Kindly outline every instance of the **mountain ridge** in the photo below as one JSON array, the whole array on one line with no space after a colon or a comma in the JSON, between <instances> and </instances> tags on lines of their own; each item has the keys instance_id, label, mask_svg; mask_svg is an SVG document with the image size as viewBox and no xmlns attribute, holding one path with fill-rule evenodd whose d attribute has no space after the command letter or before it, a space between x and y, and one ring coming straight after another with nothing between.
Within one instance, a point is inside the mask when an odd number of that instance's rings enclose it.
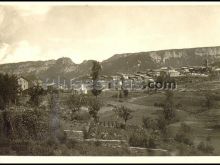
<instances>
[{"instance_id":1,"label":"mountain ridge","mask_svg":"<svg viewBox=\"0 0 220 165\"><path fill-rule=\"evenodd\" d=\"M170 49L153 51L130 53L124 53L116 54L109 58L100 62L103 67L102 74L110 75L114 75L118 72L129 73L133 73L138 71L142 71L148 69L155 69L166 66L176 67L189 66L194 66L203 65L205 60L207 60L211 63L215 63L216 61L220 61L220 46L214 46L212 47L200 47L192 48ZM5 73L16 74L26 76L30 76L38 78L42 80L48 79L55 79L59 76L61 76L61 79L70 79L76 77L82 77L90 74L90 69L92 66L92 60L85 60L79 64L74 63L71 58L67 57L63 57L56 60L51 60L41 61L43 60L35 61L28 61L16 63L0 64L0 72Z\"/></svg>"}]
</instances>

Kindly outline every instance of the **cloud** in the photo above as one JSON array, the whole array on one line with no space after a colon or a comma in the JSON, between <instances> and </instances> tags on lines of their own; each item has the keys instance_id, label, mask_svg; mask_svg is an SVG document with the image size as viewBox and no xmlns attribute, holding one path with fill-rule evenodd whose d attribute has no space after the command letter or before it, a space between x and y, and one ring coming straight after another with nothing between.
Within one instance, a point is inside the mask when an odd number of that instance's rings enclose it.
<instances>
[{"instance_id":1,"label":"cloud","mask_svg":"<svg viewBox=\"0 0 220 165\"><path fill-rule=\"evenodd\" d=\"M25 30L24 24L25 24L22 18L16 10L12 7L4 6L0 6L0 43L7 43L9 44L18 41L22 35Z\"/></svg>"},{"instance_id":2,"label":"cloud","mask_svg":"<svg viewBox=\"0 0 220 165\"><path fill-rule=\"evenodd\" d=\"M38 60L55 59L65 56L71 57L73 61L78 63L84 60L93 59L100 61L106 59L114 54L121 53L158 50L163 49L204 46L217 46L220 42L219 36L220 34L219 28L220 24L219 18L220 10L219 6L199 6L172 6L91 6L79 6L73 5L69 6L37 5L22 5L0 6L0 63L5 62L13 62L27 60Z\"/></svg>"},{"instance_id":3,"label":"cloud","mask_svg":"<svg viewBox=\"0 0 220 165\"><path fill-rule=\"evenodd\" d=\"M0 63L3 63L4 61L7 57L9 49L10 46L8 44L4 43L2 45L1 43L0 50Z\"/></svg>"},{"instance_id":4,"label":"cloud","mask_svg":"<svg viewBox=\"0 0 220 165\"><path fill-rule=\"evenodd\" d=\"M39 58L41 54L41 48L37 46L29 45L31 44L27 41L23 40L17 43L12 46L8 45L9 44L4 44L3 49L1 49L0 54L0 63L20 62L23 61L32 61L39 60Z\"/></svg>"}]
</instances>

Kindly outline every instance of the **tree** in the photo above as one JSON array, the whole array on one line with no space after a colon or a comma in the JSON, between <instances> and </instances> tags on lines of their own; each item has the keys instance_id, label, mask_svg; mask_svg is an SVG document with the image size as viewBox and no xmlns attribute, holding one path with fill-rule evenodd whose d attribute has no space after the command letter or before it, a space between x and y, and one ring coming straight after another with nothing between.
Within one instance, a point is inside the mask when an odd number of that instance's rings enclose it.
<instances>
[{"instance_id":1,"label":"tree","mask_svg":"<svg viewBox=\"0 0 220 165\"><path fill-rule=\"evenodd\" d=\"M0 105L0 109L5 110L6 106L10 106L10 103L14 103L15 104L18 97L19 91L20 93L20 88L18 84L17 77L15 75L1 74L0 75Z\"/></svg>"},{"instance_id":2,"label":"tree","mask_svg":"<svg viewBox=\"0 0 220 165\"><path fill-rule=\"evenodd\" d=\"M36 106L39 106L40 100L40 96L44 95L44 90L41 86L37 85L35 86L34 86L30 88L29 87L28 93L30 96L30 103Z\"/></svg>"},{"instance_id":3,"label":"tree","mask_svg":"<svg viewBox=\"0 0 220 165\"><path fill-rule=\"evenodd\" d=\"M188 125L184 123L181 123L179 130L176 135L174 139L175 140L180 143L182 143L188 145L193 145L193 137L194 139L193 135L192 128Z\"/></svg>"},{"instance_id":4,"label":"tree","mask_svg":"<svg viewBox=\"0 0 220 165\"><path fill-rule=\"evenodd\" d=\"M198 144L197 149L203 152L204 153L209 154L213 154L214 150L214 148L212 144L211 145L211 141L210 137L207 137L205 142L203 142L203 141Z\"/></svg>"},{"instance_id":5,"label":"tree","mask_svg":"<svg viewBox=\"0 0 220 165\"><path fill-rule=\"evenodd\" d=\"M118 116L119 117L123 119L124 121L124 128L126 128L126 124L128 120L129 120L133 117L132 114L133 111L128 108L124 106L117 106L119 107L115 106L114 109L113 109Z\"/></svg>"},{"instance_id":6,"label":"tree","mask_svg":"<svg viewBox=\"0 0 220 165\"><path fill-rule=\"evenodd\" d=\"M102 105L101 102L96 99L92 98L88 99L88 103L87 101L89 113L92 118L93 116L93 118L96 123L100 120L99 119L98 113Z\"/></svg>"},{"instance_id":7,"label":"tree","mask_svg":"<svg viewBox=\"0 0 220 165\"><path fill-rule=\"evenodd\" d=\"M13 131L13 126L12 126L10 114L8 110L7 109L8 106L9 108L11 103L15 104L19 94L20 90L18 83L17 78L15 75L1 74L0 75L0 109L5 111L2 112L2 118L3 124L2 122L3 132L6 138L9 138Z\"/></svg>"},{"instance_id":8,"label":"tree","mask_svg":"<svg viewBox=\"0 0 220 165\"><path fill-rule=\"evenodd\" d=\"M41 139L45 139L48 133L48 125L46 119L48 119L47 113L44 112L44 111L32 109L30 108L31 109L26 109L23 111L3 111L0 115L0 127L2 134L0 135L8 140L16 139L23 140L27 140L32 139L30 140Z\"/></svg>"},{"instance_id":9,"label":"tree","mask_svg":"<svg viewBox=\"0 0 220 165\"><path fill-rule=\"evenodd\" d=\"M205 105L209 111L210 108L212 108L214 100L214 95L208 92L205 94L205 100L206 98L205 103Z\"/></svg>"},{"instance_id":10,"label":"tree","mask_svg":"<svg viewBox=\"0 0 220 165\"><path fill-rule=\"evenodd\" d=\"M102 68L99 62L94 60L93 63L92 69L91 70L91 74L93 82L92 87L92 94L97 97L100 93L101 94L102 89L99 87L98 81L100 73L102 69Z\"/></svg>"},{"instance_id":11,"label":"tree","mask_svg":"<svg viewBox=\"0 0 220 165\"><path fill-rule=\"evenodd\" d=\"M79 112L81 107L82 107L84 100L82 95L73 94L68 98L67 103L67 104L71 110L71 119L73 119L75 114Z\"/></svg>"},{"instance_id":12,"label":"tree","mask_svg":"<svg viewBox=\"0 0 220 165\"><path fill-rule=\"evenodd\" d=\"M173 97L173 92L169 90L167 91L166 92L166 96L165 103L163 109L164 109L163 114L164 112L164 118L169 121L173 120L175 116L174 106Z\"/></svg>"},{"instance_id":13,"label":"tree","mask_svg":"<svg viewBox=\"0 0 220 165\"><path fill-rule=\"evenodd\" d=\"M125 85L125 79L122 75L120 79L121 83L121 90L120 88L119 91L119 96L123 95L121 93L121 91L122 89L124 97L128 97L129 92Z\"/></svg>"},{"instance_id":14,"label":"tree","mask_svg":"<svg viewBox=\"0 0 220 165\"><path fill-rule=\"evenodd\" d=\"M142 118L144 128L149 129L155 130L159 127L158 126L157 120L153 119L149 117L143 117L143 120Z\"/></svg>"},{"instance_id":15,"label":"tree","mask_svg":"<svg viewBox=\"0 0 220 165\"><path fill-rule=\"evenodd\" d=\"M123 90L124 96L124 97L128 97L129 91L126 89Z\"/></svg>"}]
</instances>

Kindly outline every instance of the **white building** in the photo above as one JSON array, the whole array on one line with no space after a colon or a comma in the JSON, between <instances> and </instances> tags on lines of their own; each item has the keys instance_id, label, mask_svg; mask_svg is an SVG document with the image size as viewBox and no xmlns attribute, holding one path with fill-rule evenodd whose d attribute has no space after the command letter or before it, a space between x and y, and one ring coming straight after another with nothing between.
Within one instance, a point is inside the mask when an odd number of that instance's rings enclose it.
<instances>
[{"instance_id":1,"label":"white building","mask_svg":"<svg viewBox=\"0 0 220 165\"><path fill-rule=\"evenodd\" d=\"M87 88L85 84L81 84L81 87L80 92L83 94L87 94L88 93Z\"/></svg>"},{"instance_id":2,"label":"white building","mask_svg":"<svg viewBox=\"0 0 220 165\"><path fill-rule=\"evenodd\" d=\"M19 87L20 86L22 91L26 90L27 88L28 90L28 82L25 78L21 77L20 76L17 80L18 82Z\"/></svg>"},{"instance_id":3,"label":"white building","mask_svg":"<svg viewBox=\"0 0 220 165\"><path fill-rule=\"evenodd\" d=\"M176 77L180 76L180 72L173 69L172 70L168 70L168 75L169 73L170 77Z\"/></svg>"}]
</instances>

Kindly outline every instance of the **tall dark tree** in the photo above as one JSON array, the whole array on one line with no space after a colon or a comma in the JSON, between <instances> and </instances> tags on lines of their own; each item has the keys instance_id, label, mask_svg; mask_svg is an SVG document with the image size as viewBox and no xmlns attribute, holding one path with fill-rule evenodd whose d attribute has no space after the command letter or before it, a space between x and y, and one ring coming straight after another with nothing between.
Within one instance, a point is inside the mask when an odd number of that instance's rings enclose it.
<instances>
[{"instance_id":1,"label":"tall dark tree","mask_svg":"<svg viewBox=\"0 0 220 165\"><path fill-rule=\"evenodd\" d=\"M166 97L165 102L163 110L164 109L163 113L164 111L164 118L169 121L172 121L170 120L174 119L175 115L174 104L173 95L174 95L172 91L168 90L167 92L166 90Z\"/></svg>"},{"instance_id":2,"label":"tall dark tree","mask_svg":"<svg viewBox=\"0 0 220 165\"><path fill-rule=\"evenodd\" d=\"M44 90L41 86L37 85L32 87L28 90L28 92L30 96L30 100L29 100L32 105L39 106L40 100L40 96L44 95L45 94Z\"/></svg>"},{"instance_id":3,"label":"tall dark tree","mask_svg":"<svg viewBox=\"0 0 220 165\"><path fill-rule=\"evenodd\" d=\"M10 106L11 103L16 103L16 101L18 97L19 91L20 93L20 88L18 84L17 77L15 75L1 74L0 75L0 105L0 109L4 110L7 107L5 106Z\"/></svg>"},{"instance_id":4,"label":"tall dark tree","mask_svg":"<svg viewBox=\"0 0 220 165\"><path fill-rule=\"evenodd\" d=\"M208 92L206 92L205 95L205 106L207 107L207 111L208 110L213 107L215 99L215 97L212 93Z\"/></svg>"},{"instance_id":5,"label":"tall dark tree","mask_svg":"<svg viewBox=\"0 0 220 165\"><path fill-rule=\"evenodd\" d=\"M97 60L96 62L94 59L93 64L91 71L91 76L93 81L92 88L92 94L97 97L100 93L101 94L102 89L101 88L100 84L98 82L100 73L102 69L101 65Z\"/></svg>"},{"instance_id":6,"label":"tall dark tree","mask_svg":"<svg viewBox=\"0 0 220 165\"><path fill-rule=\"evenodd\" d=\"M92 118L93 118L95 122L96 124L99 120L98 112L100 111L102 104L98 99L93 98L89 98L87 101L89 113Z\"/></svg>"},{"instance_id":7,"label":"tall dark tree","mask_svg":"<svg viewBox=\"0 0 220 165\"><path fill-rule=\"evenodd\" d=\"M2 125L3 131L3 135L8 138L12 135L13 129L11 121L11 115L9 111L7 110L10 106L11 104L15 104L19 94L20 90L18 83L17 78L15 75L1 74L0 75L0 110L4 110L2 113L2 117L3 121Z\"/></svg>"}]
</instances>

